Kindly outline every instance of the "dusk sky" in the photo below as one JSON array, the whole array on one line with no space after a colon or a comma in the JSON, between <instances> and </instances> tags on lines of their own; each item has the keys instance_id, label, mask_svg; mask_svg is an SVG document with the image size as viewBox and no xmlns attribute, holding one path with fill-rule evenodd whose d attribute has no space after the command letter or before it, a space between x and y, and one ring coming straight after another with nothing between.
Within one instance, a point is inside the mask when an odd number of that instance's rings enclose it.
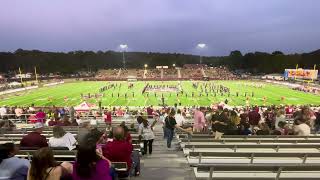
<instances>
[{"instance_id":1,"label":"dusk sky","mask_svg":"<svg viewBox=\"0 0 320 180\"><path fill-rule=\"evenodd\" d=\"M30 50L35 49L44 51L103 50L118 50L121 43L128 44L130 51L175 52L192 54L215 55L227 55L233 50L241 50L243 53L257 51L271 52L279 49L285 53L308 52L320 49L320 0L0 0L0 51L14 51L19 48ZM195 47L199 43L206 43L208 48L200 50Z\"/></svg>"}]
</instances>

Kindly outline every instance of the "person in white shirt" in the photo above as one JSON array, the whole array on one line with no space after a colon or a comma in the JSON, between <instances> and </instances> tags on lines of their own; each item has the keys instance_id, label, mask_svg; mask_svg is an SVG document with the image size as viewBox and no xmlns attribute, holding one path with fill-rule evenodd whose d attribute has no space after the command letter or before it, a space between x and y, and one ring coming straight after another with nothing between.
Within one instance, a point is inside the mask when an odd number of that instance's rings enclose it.
<instances>
[{"instance_id":1,"label":"person in white shirt","mask_svg":"<svg viewBox=\"0 0 320 180\"><path fill-rule=\"evenodd\" d=\"M52 147L66 147L70 150L74 149L77 141L73 135L73 134L67 132L67 134L61 126L54 126L53 129L53 137L49 138L49 146Z\"/></svg>"},{"instance_id":2,"label":"person in white shirt","mask_svg":"<svg viewBox=\"0 0 320 180\"><path fill-rule=\"evenodd\" d=\"M0 117L2 118L7 115L7 108L4 106L3 105L0 109Z\"/></svg>"},{"instance_id":3,"label":"person in white shirt","mask_svg":"<svg viewBox=\"0 0 320 180\"><path fill-rule=\"evenodd\" d=\"M148 120L144 119L142 123L139 126L139 138L142 138L143 140L144 146L144 150L143 155L147 153L147 149L149 146L149 154L152 154L152 144L155 137L154 133L152 129L154 125L156 122L151 125L150 126Z\"/></svg>"},{"instance_id":4,"label":"person in white shirt","mask_svg":"<svg viewBox=\"0 0 320 180\"><path fill-rule=\"evenodd\" d=\"M295 120L297 124L297 125L294 126L293 129L296 135L301 136L309 136L311 134L311 130L310 126L306 124L306 120L304 119L302 115L298 115L295 119Z\"/></svg>"},{"instance_id":5,"label":"person in white shirt","mask_svg":"<svg viewBox=\"0 0 320 180\"><path fill-rule=\"evenodd\" d=\"M185 118L182 116L180 108L179 110L178 108L177 113L175 116L176 123L181 127L182 127L185 121Z\"/></svg>"},{"instance_id":6,"label":"person in white shirt","mask_svg":"<svg viewBox=\"0 0 320 180\"><path fill-rule=\"evenodd\" d=\"M284 114L284 111L279 111L281 112L278 112L276 117L275 124L275 129L278 129L279 128L278 124L280 123L278 122L286 122L286 118Z\"/></svg>"}]
</instances>

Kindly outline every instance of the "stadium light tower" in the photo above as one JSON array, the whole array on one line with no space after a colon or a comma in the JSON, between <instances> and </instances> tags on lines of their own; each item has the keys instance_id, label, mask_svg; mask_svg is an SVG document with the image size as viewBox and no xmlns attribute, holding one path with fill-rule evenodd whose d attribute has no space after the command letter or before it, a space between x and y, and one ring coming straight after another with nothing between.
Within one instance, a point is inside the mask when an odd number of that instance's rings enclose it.
<instances>
[{"instance_id":1,"label":"stadium light tower","mask_svg":"<svg viewBox=\"0 0 320 180\"><path fill-rule=\"evenodd\" d=\"M126 44L120 44L120 48L122 51L123 66L124 70L126 67L125 52L128 48L128 45Z\"/></svg>"},{"instance_id":2,"label":"stadium light tower","mask_svg":"<svg viewBox=\"0 0 320 180\"><path fill-rule=\"evenodd\" d=\"M206 44L204 43L199 43L198 45L197 43L197 48L201 49L201 50L205 48L206 48ZM200 64L202 64L202 57L200 52Z\"/></svg>"}]
</instances>

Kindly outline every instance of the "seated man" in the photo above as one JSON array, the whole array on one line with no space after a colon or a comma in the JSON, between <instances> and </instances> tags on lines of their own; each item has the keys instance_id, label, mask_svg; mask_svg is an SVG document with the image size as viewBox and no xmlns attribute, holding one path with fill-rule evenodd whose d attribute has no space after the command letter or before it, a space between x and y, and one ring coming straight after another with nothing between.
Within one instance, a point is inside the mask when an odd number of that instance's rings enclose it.
<instances>
[{"instance_id":1,"label":"seated man","mask_svg":"<svg viewBox=\"0 0 320 180\"><path fill-rule=\"evenodd\" d=\"M113 141L107 143L102 149L104 157L108 159L112 162L126 162L128 167L129 172L127 172L126 176L131 175L132 170L131 170L133 162L131 157L132 155L133 148L132 144L126 141L124 135L124 130L123 128L119 126L114 129L113 136ZM134 168L136 172L135 175L139 175L139 168L135 167ZM138 161L136 164L139 165Z\"/></svg>"},{"instance_id":2,"label":"seated man","mask_svg":"<svg viewBox=\"0 0 320 180\"><path fill-rule=\"evenodd\" d=\"M28 160L15 157L15 155L18 151L18 148L12 143L8 143L0 145L0 179L7 179L22 180L26 179L28 171L30 164Z\"/></svg>"},{"instance_id":3,"label":"seated man","mask_svg":"<svg viewBox=\"0 0 320 180\"><path fill-rule=\"evenodd\" d=\"M43 131L43 124L39 122L37 123L35 123L34 130L34 131L29 133L25 136L22 139L20 143L20 147L34 147L39 148L44 147L48 147L48 144L45 136L41 135L41 134Z\"/></svg>"}]
</instances>

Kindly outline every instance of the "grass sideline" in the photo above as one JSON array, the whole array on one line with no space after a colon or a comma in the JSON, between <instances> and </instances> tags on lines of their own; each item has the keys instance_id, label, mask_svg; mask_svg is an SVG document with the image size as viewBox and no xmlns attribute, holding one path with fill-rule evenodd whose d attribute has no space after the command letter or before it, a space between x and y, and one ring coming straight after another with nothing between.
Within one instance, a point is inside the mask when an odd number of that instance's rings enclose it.
<instances>
[{"instance_id":1,"label":"grass sideline","mask_svg":"<svg viewBox=\"0 0 320 180\"><path fill-rule=\"evenodd\" d=\"M167 92L163 93L166 105L174 105L174 103L181 103L181 106L190 106L194 105L199 106L207 106L216 103L222 102L228 99L229 105L237 106L241 106L245 105L249 102L250 105L267 105L292 104L296 105L311 104L320 105L320 96L302 92L296 91L284 86L271 84L262 82L245 81L208 81L216 84L221 84L231 89L230 98L226 93L223 97L218 93L215 98L214 93L209 93L207 97L205 93L200 96L200 88L196 89L192 86L192 81L181 81L181 85L184 92L177 97L176 93L171 93ZM51 87L43 87L38 89L2 96L0 100L0 105L13 106L28 106L33 103L37 106L71 106L71 105L75 106L84 101L79 94L83 93L84 95L89 93L93 94L98 93L100 88L108 84L108 82L98 81L77 81ZM154 93L150 93L148 98L146 94L141 93L146 83L157 85L163 84L168 85L173 85L178 84L179 81L146 81L133 82L135 86L131 89L128 89L128 82L124 81L113 81L112 83L122 84L120 88L110 89L104 92L105 96L101 98L102 106L145 106L152 105L156 106L161 104L161 93L157 93L157 97L154 96ZM99 99L92 98L87 100L87 102L98 104ZM254 87L254 84L262 84L264 87ZM246 91L249 97L249 101L244 95ZM196 81L200 83L206 83L207 81ZM236 97L236 92L239 92L239 97ZM265 96L267 100L266 100L265 104L263 99ZM191 97L192 92L194 92L195 96ZM254 96L251 97L252 92L254 92ZM131 97L134 91L135 96ZM125 98L125 93L127 93L127 98ZM119 92L120 97L116 96ZM184 96L187 92L188 97ZM284 100L280 99L284 96ZM112 93L114 94L112 98Z\"/></svg>"}]
</instances>

